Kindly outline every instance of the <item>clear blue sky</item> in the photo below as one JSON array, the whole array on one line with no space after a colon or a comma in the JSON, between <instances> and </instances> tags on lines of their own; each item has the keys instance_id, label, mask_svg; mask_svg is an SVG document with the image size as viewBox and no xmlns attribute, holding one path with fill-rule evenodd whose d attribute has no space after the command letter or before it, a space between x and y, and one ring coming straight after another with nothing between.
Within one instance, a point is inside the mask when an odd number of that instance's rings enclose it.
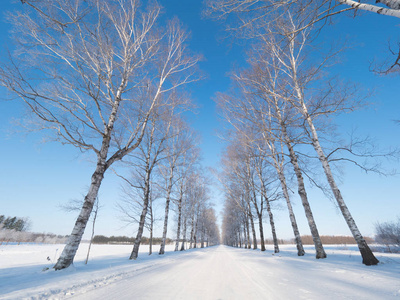
<instances>
[{"instance_id":1,"label":"clear blue sky","mask_svg":"<svg viewBox=\"0 0 400 300\"><path fill-rule=\"evenodd\" d=\"M25 134L13 121L23 116L24 108L18 100L12 102L0 100L0 156L2 160L0 171L0 214L30 218L32 222L32 231L70 234L76 215L62 211L58 206L72 199L81 198L90 182L90 177L94 169L93 156L83 155L75 148L54 143L41 143L43 138L40 133ZM349 38L355 46L346 52L342 63L333 69L345 78L359 83L367 89L375 89L374 95L369 100L375 104L366 110L339 117L338 122L341 131L346 132L357 126L359 133L372 135L378 144L384 146L400 146L400 126L392 121L400 118L400 77L380 77L369 72L369 63L374 58L384 55L387 40L399 38L400 20L392 18L365 13L355 19L344 16L338 17L334 26L325 28L321 37L326 43L338 36ZM222 26L214 21L201 19L201 0L162 0L166 17L177 16L191 32L190 48L206 57L199 67L207 73L207 79L191 87L192 96L199 106L199 113L193 116L193 126L202 134L202 147L205 167L217 167L223 145L214 133L220 126L212 99L217 91L226 91L229 87L229 80L226 75L234 65L243 63L242 52L239 47L216 41L222 34ZM395 220L396 216L400 216L400 177L382 177L372 174L366 174L351 167L345 167L341 187L344 197L362 233L370 236L374 234L373 222ZM114 206L120 197L119 181L108 172L101 188L100 197L103 207L99 217L96 233L107 235L132 235L135 229L124 226L118 219L119 214ZM335 206L316 190L309 190L311 205L321 234L350 235L347 227ZM276 206L277 229L279 238L292 238L291 229L284 204ZM294 193L293 199L301 234L310 234L299 199ZM0 23L0 46L2 50L9 43L8 27L2 16ZM12 5L7 1L0 1L0 12L21 5L19 1ZM221 208L222 198L217 189L213 189L216 208ZM399 163L391 163L393 167L400 169ZM5 89L0 89L1 95L6 93Z\"/></svg>"}]
</instances>

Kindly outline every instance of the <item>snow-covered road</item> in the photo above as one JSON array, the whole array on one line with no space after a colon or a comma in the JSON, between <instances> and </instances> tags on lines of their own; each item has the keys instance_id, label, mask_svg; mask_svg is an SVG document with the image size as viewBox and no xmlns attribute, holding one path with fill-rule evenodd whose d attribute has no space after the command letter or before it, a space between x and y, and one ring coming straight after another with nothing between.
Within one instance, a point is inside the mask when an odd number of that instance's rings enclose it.
<instances>
[{"instance_id":1,"label":"snow-covered road","mask_svg":"<svg viewBox=\"0 0 400 300\"><path fill-rule=\"evenodd\" d=\"M272 246L268 245L267 251L242 249L219 246L201 249L194 249L183 252L173 252L173 246L169 246L169 250L163 257L156 254L148 256L144 246L138 260L130 262L127 258L132 245L94 245L90 262L86 266L84 262L87 245L80 247L73 267L57 272L51 269L53 262L47 262L46 257L50 256L54 262L62 245L8 245L0 247L0 299L119 299L274 299L400 299L400 254L390 254L376 253L381 263L376 266L368 267L361 264L361 258L355 246L333 245L325 247L328 259L315 260L313 246L306 246L306 256L297 258L295 245L282 245L280 255L272 254ZM49 271L41 272L45 267L50 267Z\"/></svg>"},{"instance_id":2,"label":"snow-covered road","mask_svg":"<svg viewBox=\"0 0 400 300\"><path fill-rule=\"evenodd\" d=\"M366 267L356 262L352 263L348 266L338 265L333 261L325 260L314 260L285 257L262 253L256 251L219 246L192 252L179 259L162 263L139 274L74 297L74 299L398 299L399 280L374 267Z\"/></svg>"},{"instance_id":3,"label":"snow-covered road","mask_svg":"<svg viewBox=\"0 0 400 300\"><path fill-rule=\"evenodd\" d=\"M247 265L248 260L243 261L237 249L221 246L193 252L189 256L161 265L141 274L95 290L77 297L77 299L279 299L279 297L269 285L259 275L260 267L253 270L254 264Z\"/></svg>"}]
</instances>

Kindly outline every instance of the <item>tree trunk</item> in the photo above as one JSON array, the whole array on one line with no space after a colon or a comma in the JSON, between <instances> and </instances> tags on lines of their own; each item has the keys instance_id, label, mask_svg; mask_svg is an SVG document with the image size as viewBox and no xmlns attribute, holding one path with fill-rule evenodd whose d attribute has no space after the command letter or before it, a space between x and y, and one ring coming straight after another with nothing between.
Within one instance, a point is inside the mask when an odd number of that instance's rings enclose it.
<instances>
[{"instance_id":1,"label":"tree trunk","mask_svg":"<svg viewBox=\"0 0 400 300\"><path fill-rule=\"evenodd\" d=\"M143 207L139 222L139 226L137 234L135 240L133 249L129 258L130 259L136 259L138 256L139 249L143 233L149 202L150 190L150 178L151 170L148 165L147 167L146 178L145 183Z\"/></svg>"},{"instance_id":2,"label":"tree trunk","mask_svg":"<svg viewBox=\"0 0 400 300\"><path fill-rule=\"evenodd\" d=\"M247 249L248 247L248 242L246 230L246 225L244 221L243 228L243 234L244 244L244 248Z\"/></svg>"},{"instance_id":3,"label":"tree trunk","mask_svg":"<svg viewBox=\"0 0 400 300\"><path fill-rule=\"evenodd\" d=\"M149 240L149 255L152 255L153 237L153 227L154 221L153 217L152 204L152 200L150 196L149 207L150 220L149 235L150 235Z\"/></svg>"},{"instance_id":4,"label":"tree trunk","mask_svg":"<svg viewBox=\"0 0 400 300\"><path fill-rule=\"evenodd\" d=\"M279 156L276 152L275 144L273 142L267 141L268 146L271 152L271 156L280 181L282 191L287 205L292 228L294 234L297 251L298 256L304 256L305 253L300 234L298 228L297 223L291 202L286 182L286 180L283 169L283 165L284 161L283 156L279 160Z\"/></svg>"},{"instance_id":5,"label":"tree trunk","mask_svg":"<svg viewBox=\"0 0 400 300\"><path fill-rule=\"evenodd\" d=\"M178 203L178 216L177 231L175 247L174 251L178 251L179 247L180 230L181 226L182 204L182 191L181 189L180 197Z\"/></svg>"},{"instance_id":6,"label":"tree trunk","mask_svg":"<svg viewBox=\"0 0 400 300\"><path fill-rule=\"evenodd\" d=\"M168 220L169 210L170 198L172 187L173 172L173 168L171 168L171 171L168 184L167 191L165 208L165 212L164 223L163 234L159 252L159 255L163 255L165 252L165 248L166 238L168 226Z\"/></svg>"},{"instance_id":7,"label":"tree trunk","mask_svg":"<svg viewBox=\"0 0 400 300\"><path fill-rule=\"evenodd\" d=\"M304 256L305 252L303 246L300 233L299 232L296 219L293 210L288 191L286 183L286 180L282 170L280 169L281 168L277 169L282 189L287 205L289 213L289 215L295 239L297 250L298 256Z\"/></svg>"},{"instance_id":8,"label":"tree trunk","mask_svg":"<svg viewBox=\"0 0 400 300\"><path fill-rule=\"evenodd\" d=\"M328 160L325 155L321 146L320 145L316 129L315 128L306 108L304 102L302 104L303 108L303 112L306 117L309 126L312 134L312 143L321 163L330 186L344 218L353 236L356 241L361 254L363 260L363 264L368 265L375 265L379 263L379 261L374 255L363 237L356 224L347 206L344 201L340 191L334 179Z\"/></svg>"},{"instance_id":9,"label":"tree trunk","mask_svg":"<svg viewBox=\"0 0 400 300\"><path fill-rule=\"evenodd\" d=\"M250 234L250 229L249 218L246 214L246 221L245 221L247 233L247 249L251 249Z\"/></svg>"},{"instance_id":10,"label":"tree trunk","mask_svg":"<svg viewBox=\"0 0 400 300\"><path fill-rule=\"evenodd\" d=\"M68 267L72 264L86 227L88 221L91 213L100 188L101 183L104 177L104 174L106 170L106 164L105 159L99 158L96 169L92 177L91 184L83 205L79 215L76 221L73 229L71 234L68 239L62 253L54 267L55 270L60 270Z\"/></svg>"},{"instance_id":11,"label":"tree trunk","mask_svg":"<svg viewBox=\"0 0 400 300\"><path fill-rule=\"evenodd\" d=\"M287 141L287 146L289 150L292 165L293 165L297 180L298 184L298 193L302 201L302 204L305 211L306 216L312 236L316 251L316 258L319 259L326 258L326 254L323 247L319 234L312 212L309 204L307 195L301 170L298 164L296 155L289 141Z\"/></svg>"},{"instance_id":12,"label":"tree trunk","mask_svg":"<svg viewBox=\"0 0 400 300\"><path fill-rule=\"evenodd\" d=\"M269 200L266 196L265 199L270 222L271 229L274 245L274 253L279 253L278 239L277 238L275 226L272 212Z\"/></svg>"},{"instance_id":13,"label":"tree trunk","mask_svg":"<svg viewBox=\"0 0 400 300\"><path fill-rule=\"evenodd\" d=\"M197 238L198 222L198 213L197 211L196 217L194 229L194 233L193 237L194 243L193 248L197 248Z\"/></svg>"},{"instance_id":14,"label":"tree trunk","mask_svg":"<svg viewBox=\"0 0 400 300\"><path fill-rule=\"evenodd\" d=\"M195 216L194 212L192 217L191 224L191 229L190 240L189 249L192 249L192 245L194 237L194 229L195 231L194 225L195 219L194 221L195 217Z\"/></svg>"},{"instance_id":15,"label":"tree trunk","mask_svg":"<svg viewBox=\"0 0 400 300\"><path fill-rule=\"evenodd\" d=\"M187 232L187 220L185 216L183 226L183 238L181 246L180 251L184 251L185 249L186 236Z\"/></svg>"},{"instance_id":16,"label":"tree trunk","mask_svg":"<svg viewBox=\"0 0 400 300\"><path fill-rule=\"evenodd\" d=\"M111 136L117 116L118 111L121 100L121 96L126 86L126 80L123 79L117 91L115 100L112 106L112 109L103 136L101 148L98 154L98 159L96 169L92 176L88 193L85 197L83 206L73 228L72 232L67 241L67 243L54 267L55 270L60 270L68 267L72 264L86 227L101 185L105 173L107 169L117 158L115 158L111 161L107 161L107 158L110 145Z\"/></svg>"},{"instance_id":17,"label":"tree trunk","mask_svg":"<svg viewBox=\"0 0 400 300\"><path fill-rule=\"evenodd\" d=\"M204 248L204 243L205 233L203 229L201 232L201 246L199 247Z\"/></svg>"},{"instance_id":18,"label":"tree trunk","mask_svg":"<svg viewBox=\"0 0 400 300\"><path fill-rule=\"evenodd\" d=\"M252 213L251 212L250 205L248 205L249 213L249 217L252 230L253 240L253 250L257 249L257 240L255 227Z\"/></svg>"},{"instance_id":19,"label":"tree trunk","mask_svg":"<svg viewBox=\"0 0 400 300\"><path fill-rule=\"evenodd\" d=\"M265 251L266 250L265 247L265 243L263 229L262 218L262 214L258 213L257 213L259 221L260 240L261 251Z\"/></svg>"},{"instance_id":20,"label":"tree trunk","mask_svg":"<svg viewBox=\"0 0 400 300\"><path fill-rule=\"evenodd\" d=\"M87 255L85 262L86 265L88 262L89 257L92 244L95 231L95 225L97 217L98 209L99 209L98 198L97 199L96 203L95 201L96 207L94 211L93 221L92 226L92 231L89 245Z\"/></svg>"},{"instance_id":21,"label":"tree trunk","mask_svg":"<svg viewBox=\"0 0 400 300\"><path fill-rule=\"evenodd\" d=\"M281 128L285 143L289 151L290 160L295 172L297 180L298 186L298 193L302 201L302 204L304 209L311 233L315 247L316 251L316 258L319 259L326 258L326 254L323 247L316 224L309 204L301 169L298 163L297 157L293 148L289 137L287 132L286 125L283 121L279 113L278 112L278 117L280 122Z\"/></svg>"}]
</instances>

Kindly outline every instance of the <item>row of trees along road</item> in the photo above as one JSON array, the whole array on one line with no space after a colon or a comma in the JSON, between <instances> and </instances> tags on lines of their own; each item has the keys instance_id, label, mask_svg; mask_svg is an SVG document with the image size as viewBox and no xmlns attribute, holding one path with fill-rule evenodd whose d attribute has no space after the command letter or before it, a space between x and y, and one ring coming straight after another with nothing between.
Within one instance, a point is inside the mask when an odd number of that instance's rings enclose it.
<instances>
[{"instance_id":1,"label":"row of trees along road","mask_svg":"<svg viewBox=\"0 0 400 300\"><path fill-rule=\"evenodd\" d=\"M308 199L304 178L308 177L316 186L321 186L310 168L318 160L328 183L324 190L333 196L359 248L364 264L375 266L378 262L359 230L342 196L331 168L333 163L344 160L352 162L367 171L380 171L375 167L367 167L354 158L374 157L374 153L368 153L366 140L354 139L346 146L329 138L329 119L340 113L352 111L363 105L355 87L327 77L327 70L341 50L333 50L324 54L313 42L329 16L351 10L364 9L391 16L400 16L400 0L378 1L390 8L350 1L313 1L289 0L285 1L223 0L209 0L207 14L225 22L228 33L242 38L251 45L247 58L249 68L232 72L233 89L228 93L218 95L217 101L221 114L230 126L228 137L230 142L223 160L224 169L220 175L226 193L225 212L223 224L223 241L230 245L237 245L244 241L245 246L250 247L251 236L256 249L256 232L253 219L258 217L261 250L265 249L262 221L263 209L267 209L276 253L279 250L270 202L282 196L287 205L299 256L305 255L288 190L288 180L293 174L296 179L299 194L312 236L316 251L316 258L326 258L325 253ZM396 60L381 70L386 73L398 70L399 56L395 54ZM315 154L309 151L310 145ZM396 153L386 153L390 156Z\"/></svg>"},{"instance_id":2,"label":"row of trees along road","mask_svg":"<svg viewBox=\"0 0 400 300\"><path fill-rule=\"evenodd\" d=\"M188 127L187 123L173 113L174 107L161 107L150 120L141 143L137 151L129 155L125 163L131 171L129 176L117 175L124 180L125 184L123 191L124 196L118 205L124 221L130 224L139 225L130 259L137 259L144 230L147 229L150 235L149 254L152 254L152 241L155 221L158 220L153 205L156 200L165 199L165 212L162 218L163 224L163 230L159 254L164 254L171 207L175 208L176 221L175 250L185 250L185 244L189 241L189 248L196 247L199 240L196 238L200 235L201 247L217 244L219 240L219 233L216 222L215 212L209 200L208 183L205 179L205 175L199 167L199 156L198 139L195 132ZM170 110L168 114L164 113L163 118L159 117L159 110ZM186 236L190 229L190 237ZM182 241L180 249L178 243Z\"/></svg>"},{"instance_id":3,"label":"row of trees along road","mask_svg":"<svg viewBox=\"0 0 400 300\"><path fill-rule=\"evenodd\" d=\"M97 160L87 193L68 241L54 268L60 270L71 265L85 230L106 171L117 162L129 156L140 156L144 162L148 178L162 151L165 155L161 172L166 178L167 203L173 186L179 181L175 175L181 172L179 151L183 152L181 142L179 115L189 107L183 92L184 85L199 79L196 66L200 57L191 53L186 46L187 34L177 19L161 22L160 17L161 7L154 1L142 5L136 0L85 1L75 0L34 1L23 0L19 11L8 14L17 48L10 54L9 62L0 67L0 83L25 102L38 129L52 132L55 140L95 154ZM143 212L140 218L140 228L144 226L150 192L149 180L146 176L144 183ZM139 230L131 258L136 257L141 234ZM203 209L194 208L195 217L199 217ZM200 228L199 219L195 218L196 227L193 231ZM168 220L168 203L166 207L165 225ZM166 228L162 238L165 242Z\"/></svg>"}]
</instances>

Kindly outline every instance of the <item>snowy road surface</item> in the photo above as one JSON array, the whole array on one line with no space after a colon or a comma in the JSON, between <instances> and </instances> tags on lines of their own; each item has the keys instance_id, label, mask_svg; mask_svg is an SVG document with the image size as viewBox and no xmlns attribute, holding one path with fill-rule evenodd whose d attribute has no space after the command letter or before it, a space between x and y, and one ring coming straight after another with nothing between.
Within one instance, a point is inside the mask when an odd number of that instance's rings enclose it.
<instances>
[{"instance_id":1,"label":"snowy road surface","mask_svg":"<svg viewBox=\"0 0 400 300\"><path fill-rule=\"evenodd\" d=\"M117 254L118 246L104 245L95 245L94 257L87 266L77 259L74 267L60 271L39 272L41 265L35 264L5 268L0 265L0 299L112 299L300 299L400 299L400 254L377 254L382 263L377 266L369 267L362 265L358 252L353 247L327 246L328 259L315 260L312 248L306 248L307 253L305 257L297 257L294 245L283 245L279 255L274 255L270 249L265 252L219 246L182 252L168 252L163 256L142 254L137 261L128 261L126 255ZM0 263L4 262L6 267L8 259L14 255L11 249L4 248L0 254ZM41 252L45 254L45 245Z\"/></svg>"},{"instance_id":2,"label":"snowy road surface","mask_svg":"<svg viewBox=\"0 0 400 300\"><path fill-rule=\"evenodd\" d=\"M375 278L376 269L369 267L358 266L355 270L352 265L347 268L338 267L328 261L301 262L297 257L293 260L287 257L274 256L248 250L218 246L201 251L197 251L181 260L172 261L138 275L75 297L73 299L346 299L399 299L395 293L400 287L399 278ZM385 289L390 284L395 288L393 294L385 293ZM359 268L366 270L364 274L359 274Z\"/></svg>"}]
</instances>

